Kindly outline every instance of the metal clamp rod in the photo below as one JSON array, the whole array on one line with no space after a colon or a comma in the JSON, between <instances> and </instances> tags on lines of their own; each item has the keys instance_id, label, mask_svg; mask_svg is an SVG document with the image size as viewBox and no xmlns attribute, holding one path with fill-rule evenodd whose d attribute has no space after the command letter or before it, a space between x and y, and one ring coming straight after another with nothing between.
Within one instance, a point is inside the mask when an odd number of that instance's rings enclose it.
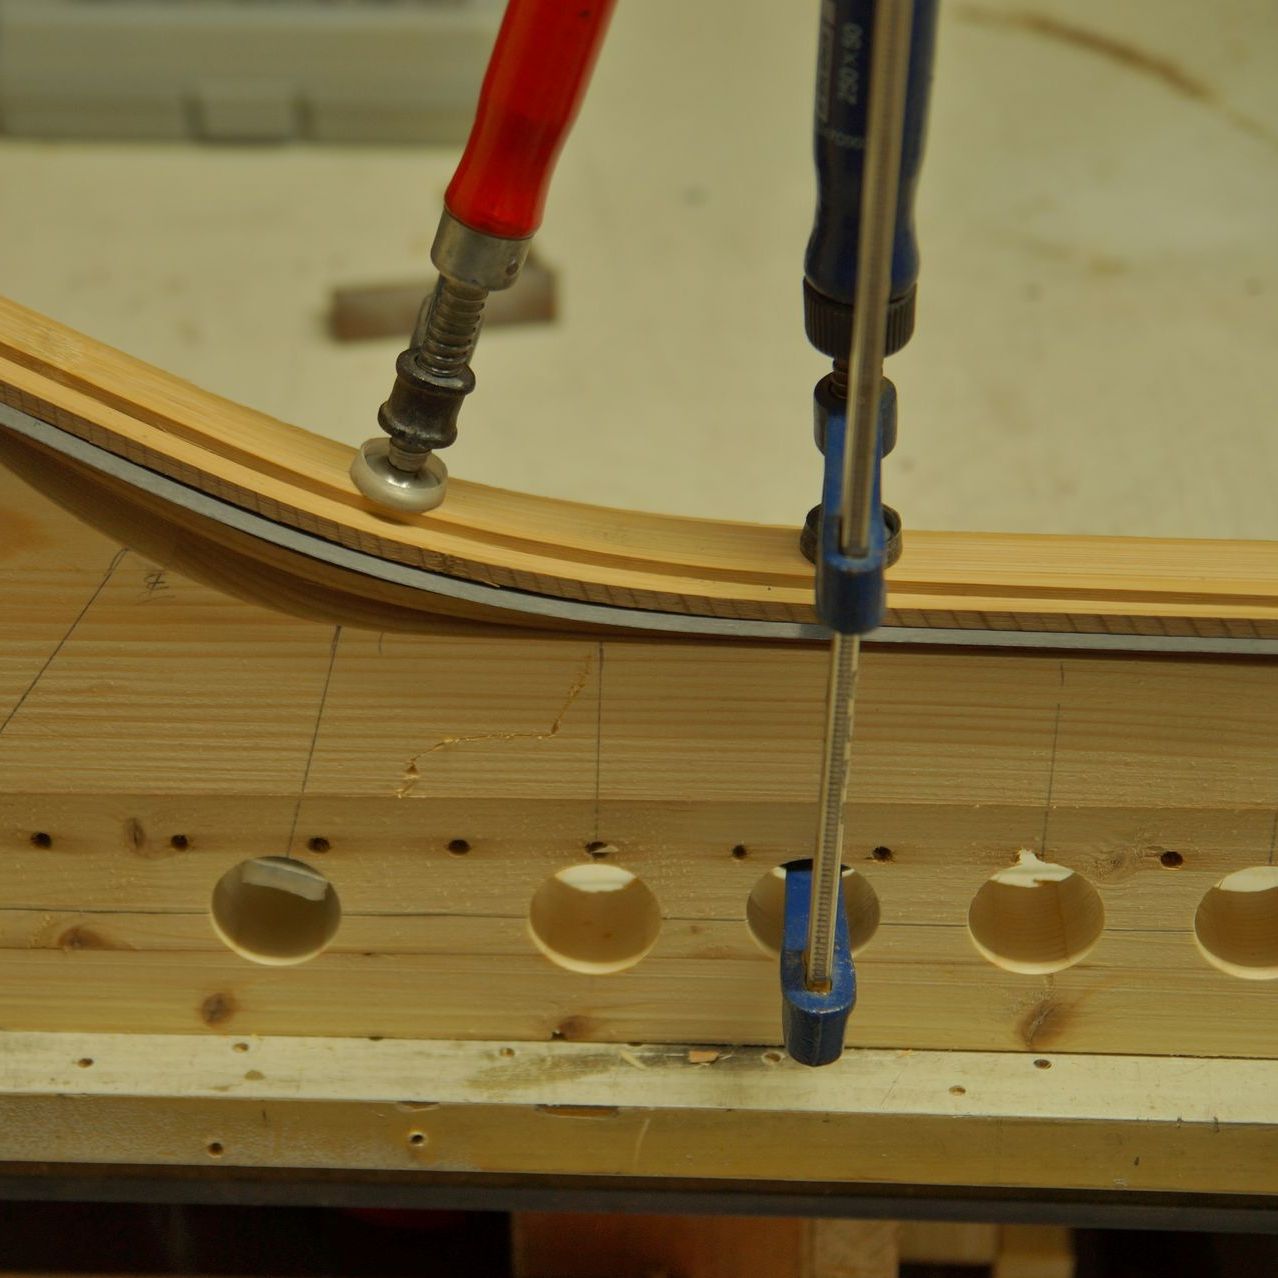
<instances>
[{"instance_id":1,"label":"metal clamp rod","mask_svg":"<svg viewBox=\"0 0 1278 1278\"><path fill-rule=\"evenodd\" d=\"M861 214L861 235L858 246L856 299L849 357L848 444L844 459L844 507L841 513L840 548L846 554L861 555L868 551L873 508L872 489L876 443L876 426L885 344L885 317L891 284L891 264L909 62L913 0L879 0L875 7Z\"/></svg>"},{"instance_id":2,"label":"metal clamp rod","mask_svg":"<svg viewBox=\"0 0 1278 1278\"><path fill-rule=\"evenodd\" d=\"M845 449L839 539L843 554L868 555L873 517L878 405L885 344L885 316L888 299L913 10L912 0L878 0L874 14L855 307L849 360L848 438ZM843 841L843 829L860 636L835 634L832 641L824 753L819 792L819 822L812 877L805 969L806 984L814 991L829 990L833 977Z\"/></svg>"}]
</instances>

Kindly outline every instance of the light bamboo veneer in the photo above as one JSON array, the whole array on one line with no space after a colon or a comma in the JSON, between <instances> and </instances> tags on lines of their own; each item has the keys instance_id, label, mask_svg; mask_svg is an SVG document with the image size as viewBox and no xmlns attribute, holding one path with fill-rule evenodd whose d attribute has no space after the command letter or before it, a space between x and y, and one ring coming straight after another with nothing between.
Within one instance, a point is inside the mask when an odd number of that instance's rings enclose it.
<instances>
[{"instance_id":1,"label":"light bamboo veneer","mask_svg":"<svg viewBox=\"0 0 1278 1278\"><path fill-rule=\"evenodd\" d=\"M208 393L0 298L0 402L225 502L349 549L476 583L587 603L728 619L811 621L813 571L798 552L796 530L615 511L453 481L446 506L428 516L402 518L379 513L357 495L346 474L352 450ZM1269 543L941 534L908 530L903 558L890 576L890 622L928 627L1253 637L1278 635L1278 555ZM287 559L255 539L231 535L215 523L97 482L0 429L0 462L20 468L79 514L167 564L275 606L378 630L429 629L431 612L457 611L437 596L376 585L369 579ZM481 611L485 619L522 622L519 613L499 600Z\"/></svg>"}]
</instances>

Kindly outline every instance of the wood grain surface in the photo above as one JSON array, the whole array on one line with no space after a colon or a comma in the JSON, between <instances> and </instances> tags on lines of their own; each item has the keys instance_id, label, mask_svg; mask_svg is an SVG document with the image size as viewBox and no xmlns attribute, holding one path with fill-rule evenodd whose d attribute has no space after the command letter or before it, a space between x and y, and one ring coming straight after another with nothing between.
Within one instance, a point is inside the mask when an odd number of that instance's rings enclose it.
<instances>
[{"instance_id":1,"label":"wood grain surface","mask_svg":"<svg viewBox=\"0 0 1278 1278\"><path fill-rule=\"evenodd\" d=\"M803 645L721 644L522 634L451 622L429 635L374 634L309 623L235 602L91 534L13 480L0 478L0 568L9 600L0 620L0 1023L11 1028L212 1034L263 1033L633 1041L778 1042L776 971L746 925L747 899L773 867L803 853L813 835L824 682L823 653ZM1198 904L1225 874L1272 861L1278 786L1272 755L1278 696L1272 663L1257 660L879 649L866 659L848 815L848 860L877 902L880 923L858 954L862 993L849 1041L886 1047L1278 1055L1272 981L1241 979L1209 964L1193 937ZM1105 926L1091 951L1060 971L1028 975L984 958L967 932L968 909L983 884L1027 849L1075 871L1099 895ZM209 903L218 878L247 857L295 854L329 877L344 913L331 949L297 968L264 968L228 951L210 924ZM528 908L540 886L566 866L612 864L639 876L661 907L657 944L635 967L612 975L586 975L552 963L528 936Z\"/></svg>"}]
</instances>

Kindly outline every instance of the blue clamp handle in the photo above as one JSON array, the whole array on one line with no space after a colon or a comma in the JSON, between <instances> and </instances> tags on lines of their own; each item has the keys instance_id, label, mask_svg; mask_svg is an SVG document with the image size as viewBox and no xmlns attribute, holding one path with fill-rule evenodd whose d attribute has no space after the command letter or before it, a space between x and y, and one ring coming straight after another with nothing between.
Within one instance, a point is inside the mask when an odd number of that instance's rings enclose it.
<instances>
[{"instance_id":1,"label":"blue clamp handle","mask_svg":"<svg viewBox=\"0 0 1278 1278\"><path fill-rule=\"evenodd\" d=\"M856 977L851 954L846 912L841 892L837 906L833 981L829 992L810 991L806 983L805 957L812 876L811 860L791 863L786 868L784 930L780 964L783 1007L782 1014L784 1041L789 1055L800 1064L817 1067L835 1062L842 1053L846 1024L856 1000Z\"/></svg>"},{"instance_id":2,"label":"blue clamp handle","mask_svg":"<svg viewBox=\"0 0 1278 1278\"><path fill-rule=\"evenodd\" d=\"M838 543L843 484L843 457L847 442L846 405L818 404L818 414L825 410L824 441L825 466L816 579L816 608L819 619L828 627L844 634L865 634L880 626L886 604L885 572L886 531L881 512L881 468L885 447L895 438L896 394L890 382L884 381L877 412L878 439L875 456L872 504L876 515L871 521L871 542L868 554L858 557L842 554Z\"/></svg>"},{"instance_id":3,"label":"blue clamp handle","mask_svg":"<svg viewBox=\"0 0 1278 1278\"><path fill-rule=\"evenodd\" d=\"M854 302L868 108L872 29L876 0L826 0L822 7L814 135L818 195L815 221L805 259L805 275L811 285L827 296L850 307ZM915 196L921 167L938 16L938 0L913 0L912 32L891 272L891 297L898 298L915 286L919 272L919 255L914 223Z\"/></svg>"}]
</instances>

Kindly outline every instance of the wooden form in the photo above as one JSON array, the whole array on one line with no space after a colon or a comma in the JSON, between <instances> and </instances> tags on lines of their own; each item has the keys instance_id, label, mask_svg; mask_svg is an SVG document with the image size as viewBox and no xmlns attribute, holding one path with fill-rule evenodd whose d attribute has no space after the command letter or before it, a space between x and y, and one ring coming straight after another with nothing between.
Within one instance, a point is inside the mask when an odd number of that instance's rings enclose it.
<instances>
[{"instance_id":1,"label":"wooden form","mask_svg":"<svg viewBox=\"0 0 1278 1278\"><path fill-rule=\"evenodd\" d=\"M746 927L748 897L771 868L806 848L813 824L824 671L818 649L507 635L452 626L433 636L380 636L303 623L235 603L115 549L11 485L5 496L8 601L0 626L0 1025L22 1029L777 1043L775 968ZM849 1041L861 1046L1278 1056L1273 982L1233 976L1207 962L1193 935L1198 905L1224 875L1272 860L1278 778L1272 762L1278 683L1266 661L883 649L866 662L849 818L850 861L877 901L879 926L859 955L862 990ZM1103 905L1104 926L1094 949L1060 972L1014 971L978 953L966 926L972 899L1025 848L1078 872ZM217 880L243 859L296 854L329 877L344 914L328 952L296 968L263 968L229 951L210 925L209 904ZM528 911L537 889L565 866L615 864L639 876L658 901L661 928L650 953L628 971L596 976L555 965L528 936Z\"/></svg>"},{"instance_id":2,"label":"wooden form","mask_svg":"<svg viewBox=\"0 0 1278 1278\"><path fill-rule=\"evenodd\" d=\"M1278 1162L1276 986L1213 967L1193 937L1197 906L1223 876L1272 862L1278 787L1272 756L1278 696L1272 664L1246 659L881 649L867 663L850 822L853 864L876 898L879 924L858 958L863 986L845 1066L813 1075L779 1062L774 968L746 926L750 890L811 838L823 654L804 645L718 644L503 632L442 620L425 636L365 633L290 619L234 602L124 551L0 475L0 1028L0 1159L501 1170L551 1173L742 1176L761 1168L787 1179L1273 1193ZM978 952L965 925L974 896L1025 849L1076 871L1099 895L1105 923L1094 946L1062 971L1026 971ZM323 871L340 895L344 917L328 951L298 967L261 967L227 950L208 919L214 884L244 859L291 852ZM625 866L653 890L662 920L652 951L625 972L596 976L555 965L527 934L529 902L551 874L569 866Z\"/></svg>"}]
</instances>

